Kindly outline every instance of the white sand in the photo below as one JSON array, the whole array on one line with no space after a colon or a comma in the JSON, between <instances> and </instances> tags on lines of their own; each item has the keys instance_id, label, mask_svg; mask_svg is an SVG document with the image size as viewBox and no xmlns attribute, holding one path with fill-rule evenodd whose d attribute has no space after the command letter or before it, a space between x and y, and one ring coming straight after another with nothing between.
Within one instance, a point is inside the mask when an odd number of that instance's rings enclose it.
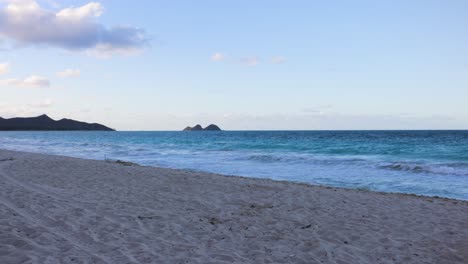
<instances>
[{"instance_id":1,"label":"white sand","mask_svg":"<svg viewBox=\"0 0 468 264\"><path fill-rule=\"evenodd\" d=\"M243 178L139 166L125 166L121 164L0 150L0 263L255 263L468 263L468 202L397 194L387 194L313 186L267 180Z\"/></svg>"}]
</instances>

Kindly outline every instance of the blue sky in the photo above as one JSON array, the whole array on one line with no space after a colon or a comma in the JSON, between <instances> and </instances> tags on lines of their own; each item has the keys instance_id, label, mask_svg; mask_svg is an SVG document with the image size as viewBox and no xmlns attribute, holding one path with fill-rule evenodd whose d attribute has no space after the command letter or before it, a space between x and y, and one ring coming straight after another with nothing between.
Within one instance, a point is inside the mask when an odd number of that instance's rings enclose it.
<instances>
[{"instance_id":1,"label":"blue sky","mask_svg":"<svg viewBox=\"0 0 468 264\"><path fill-rule=\"evenodd\" d=\"M121 130L179 130L187 125L216 123L226 129L468 129L468 1L189 1L62 1L2 0L0 4L0 117L29 116L45 113L56 119L64 117L102 123Z\"/></svg>"}]
</instances>

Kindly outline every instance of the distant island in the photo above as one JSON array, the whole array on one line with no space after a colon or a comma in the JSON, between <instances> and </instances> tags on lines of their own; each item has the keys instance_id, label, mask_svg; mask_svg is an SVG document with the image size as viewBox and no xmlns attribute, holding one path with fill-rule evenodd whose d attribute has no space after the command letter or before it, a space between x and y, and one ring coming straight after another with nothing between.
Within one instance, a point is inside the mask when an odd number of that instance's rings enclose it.
<instances>
[{"instance_id":1,"label":"distant island","mask_svg":"<svg viewBox=\"0 0 468 264\"><path fill-rule=\"evenodd\" d=\"M202 126L198 124L193 127L191 127L189 126L182 130L185 131L223 131L216 125L212 124L204 128L202 128Z\"/></svg>"},{"instance_id":2,"label":"distant island","mask_svg":"<svg viewBox=\"0 0 468 264\"><path fill-rule=\"evenodd\" d=\"M0 116L0 131L113 131L115 130L103 125L95 123L87 123L65 118L57 121L52 119L45 114L37 117L15 118L5 119Z\"/></svg>"}]
</instances>

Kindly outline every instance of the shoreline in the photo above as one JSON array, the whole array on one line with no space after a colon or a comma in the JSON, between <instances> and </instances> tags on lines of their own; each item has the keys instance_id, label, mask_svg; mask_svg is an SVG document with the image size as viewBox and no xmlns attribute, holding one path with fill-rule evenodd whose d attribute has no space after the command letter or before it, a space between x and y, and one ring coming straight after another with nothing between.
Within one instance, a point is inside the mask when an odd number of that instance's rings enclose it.
<instances>
[{"instance_id":1,"label":"shoreline","mask_svg":"<svg viewBox=\"0 0 468 264\"><path fill-rule=\"evenodd\" d=\"M22 261L60 263L170 263L273 263L462 263L468 256L463 250L468 247L468 201L446 198L333 187L286 181L136 165L132 163L91 160L61 156L13 151L0 149L0 259L15 263Z\"/></svg>"},{"instance_id":2,"label":"shoreline","mask_svg":"<svg viewBox=\"0 0 468 264\"><path fill-rule=\"evenodd\" d=\"M76 132L53 133L47 132L17 133L7 133L2 138L0 148L7 148L13 150L51 153L81 158L102 160L106 157L126 160L144 165L183 169L190 169L221 174L275 179L348 188L358 188L384 192L395 192L444 197L462 200L468 200L466 184L468 152L463 148L464 144L453 144L449 142L463 142L468 134L464 132L434 132L428 131L421 133L407 131L402 134L395 132L347 132L341 135L331 132L267 132L237 133L226 131L222 133L200 133L192 134L173 132L125 132L113 134L98 132L91 134Z\"/></svg>"},{"instance_id":3,"label":"shoreline","mask_svg":"<svg viewBox=\"0 0 468 264\"><path fill-rule=\"evenodd\" d=\"M78 159L98 161L103 161L109 163L115 163L124 166L135 166L152 168L173 170L175 171L188 172L212 175L222 177L233 177L243 179L257 179L267 181L289 184L296 184L304 186L308 186L313 188L336 189L371 193L383 195L397 195L413 197L420 198L437 199L447 201L468 203L468 200L459 199L447 197L437 196L433 196L410 193L377 191L363 188L352 188L340 187L328 185L324 185L305 182L287 180L283 180L267 178L253 177L237 175L233 175L217 173L206 171L191 169L183 169L160 167L147 165L143 165L138 163L119 159L112 159L98 160L92 159L76 158ZM46 155L68 157L68 156L57 155L51 154L43 154ZM75 158L74 156L69 158ZM34 153L32 152L26 152L29 153Z\"/></svg>"},{"instance_id":4,"label":"shoreline","mask_svg":"<svg viewBox=\"0 0 468 264\"><path fill-rule=\"evenodd\" d=\"M54 154L35 152L22 151L7 149L1 149L0 147L0 151L7 151L34 154L44 155L54 157L65 157L75 159L85 160L90 161L98 161L110 163L115 163L126 166L135 166L151 168L172 170L193 173L197 173L213 175L223 177L235 177L243 179L256 179L289 184L295 184L308 186L329 189L336 189L349 190L361 192L368 192L377 194L388 195L399 195L415 197L437 199L460 202L464 202L468 204L468 200L439 196L434 196L411 193L398 192L380 191L372 190L364 188L351 188L328 185L324 185L300 181L284 180L268 178L244 176L240 175L216 173L207 171L192 169L182 169L166 167L162 167L147 165L140 164L136 162L129 161L121 159L112 159L108 158L100 159L92 159Z\"/></svg>"}]
</instances>

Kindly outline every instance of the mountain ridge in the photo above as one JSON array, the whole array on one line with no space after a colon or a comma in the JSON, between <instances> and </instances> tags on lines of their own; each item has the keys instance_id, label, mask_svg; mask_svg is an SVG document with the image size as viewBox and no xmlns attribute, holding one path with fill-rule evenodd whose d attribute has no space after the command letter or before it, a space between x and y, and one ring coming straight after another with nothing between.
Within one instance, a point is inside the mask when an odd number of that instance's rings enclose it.
<instances>
[{"instance_id":1,"label":"mountain ridge","mask_svg":"<svg viewBox=\"0 0 468 264\"><path fill-rule=\"evenodd\" d=\"M63 118L59 120L55 120L51 118L45 114L39 116L33 117L22 117L8 118L8 119L0 117L0 131L116 131L113 129L98 123L88 123L71 119Z\"/></svg>"}]
</instances>

